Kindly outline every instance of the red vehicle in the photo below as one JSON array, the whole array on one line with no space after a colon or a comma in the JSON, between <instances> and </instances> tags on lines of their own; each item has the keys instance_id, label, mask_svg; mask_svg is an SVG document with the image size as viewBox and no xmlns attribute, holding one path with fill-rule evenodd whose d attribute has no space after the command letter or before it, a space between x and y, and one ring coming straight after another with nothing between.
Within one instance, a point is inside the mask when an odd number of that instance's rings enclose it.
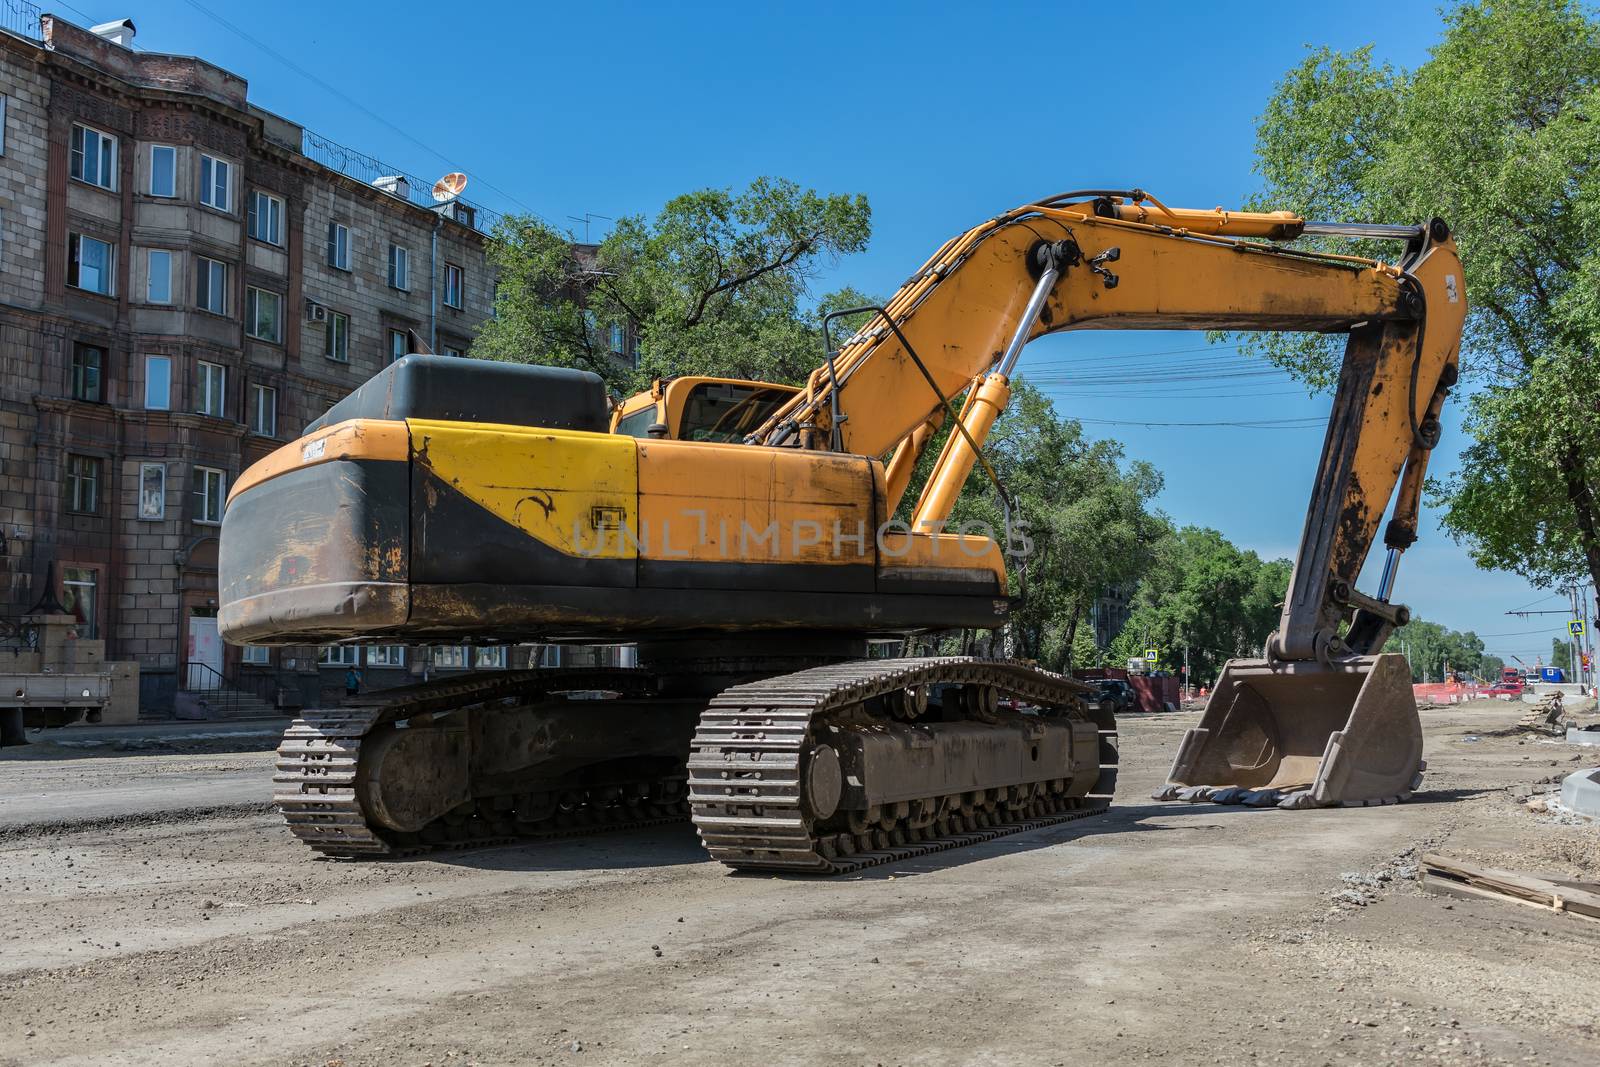
<instances>
[{"instance_id":1,"label":"red vehicle","mask_svg":"<svg viewBox=\"0 0 1600 1067\"><path fill-rule=\"evenodd\" d=\"M1486 696L1503 697L1520 697L1525 689L1525 684L1517 669L1510 667L1503 667L1499 684L1484 691L1479 695Z\"/></svg>"}]
</instances>

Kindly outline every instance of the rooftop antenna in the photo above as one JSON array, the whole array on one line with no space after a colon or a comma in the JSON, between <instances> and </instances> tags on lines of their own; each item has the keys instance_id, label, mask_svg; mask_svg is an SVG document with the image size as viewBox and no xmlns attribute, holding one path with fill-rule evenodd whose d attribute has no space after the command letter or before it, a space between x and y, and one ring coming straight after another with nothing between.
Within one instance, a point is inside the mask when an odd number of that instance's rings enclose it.
<instances>
[{"instance_id":1,"label":"rooftop antenna","mask_svg":"<svg viewBox=\"0 0 1600 1067\"><path fill-rule=\"evenodd\" d=\"M608 221L616 221L611 217L587 212L582 216L567 216L570 220L583 223L585 228L584 239L585 244L590 244L590 224L592 220L600 219Z\"/></svg>"},{"instance_id":2,"label":"rooftop antenna","mask_svg":"<svg viewBox=\"0 0 1600 1067\"><path fill-rule=\"evenodd\" d=\"M436 352L438 345L437 323L438 315L438 295L437 290L438 268L438 235L445 213L441 209L457 200L468 185L468 177L462 172L450 172L438 179L431 188L432 199L439 205L431 237L429 274L430 280L430 308L427 352Z\"/></svg>"},{"instance_id":3,"label":"rooftop antenna","mask_svg":"<svg viewBox=\"0 0 1600 1067\"><path fill-rule=\"evenodd\" d=\"M445 175L435 182L431 190L432 199L437 203L442 205L450 203L459 197L464 191L468 183L468 177L462 172L452 172Z\"/></svg>"}]
</instances>

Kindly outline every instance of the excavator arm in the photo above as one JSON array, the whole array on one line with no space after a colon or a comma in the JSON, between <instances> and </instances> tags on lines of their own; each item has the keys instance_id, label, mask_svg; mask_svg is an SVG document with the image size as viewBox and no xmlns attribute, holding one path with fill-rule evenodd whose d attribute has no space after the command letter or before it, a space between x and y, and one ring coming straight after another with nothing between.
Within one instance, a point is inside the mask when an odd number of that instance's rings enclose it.
<instances>
[{"instance_id":1,"label":"excavator arm","mask_svg":"<svg viewBox=\"0 0 1600 1067\"><path fill-rule=\"evenodd\" d=\"M1187 329L1347 333L1346 351L1288 594L1263 660L1229 663L1200 727L1190 732L1163 796L1303 805L1394 801L1413 789L1420 764L1420 729L1402 658L1378 655L1390 632L1409 620L1406 607L1390 603L1400 554L1416 540L1418 502L1429 454L1438 443L1440 406L1455 383L1466 304L1460 261L1447 225L1389 226L1308 223L1290 214L1173 210L1138 191L1122 196L1094 191L1081 200L1069 194L1003 214L947 243L748 440L754 443L888 456L889 507L897 505L913 467L956 394L967 393L964 405L914 509L913 529L937 529L949 516L986 436L1006 404L1022 347L1036 336L1073 329ZM1404 253L1394 264L1271 244L1317 233L1404 239ZM1385 533L1386 562L1375 594L1359 593L1356 585L1390 499L1396 503Z\"/></svg>"}]
</instances>

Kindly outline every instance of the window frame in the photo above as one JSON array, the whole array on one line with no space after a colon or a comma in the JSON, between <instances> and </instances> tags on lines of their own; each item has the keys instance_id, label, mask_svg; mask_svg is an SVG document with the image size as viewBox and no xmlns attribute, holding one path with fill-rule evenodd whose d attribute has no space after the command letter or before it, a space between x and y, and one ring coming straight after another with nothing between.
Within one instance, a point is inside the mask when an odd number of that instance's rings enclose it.
<instances>
[{"instance_id":1,"label":"window frame","mask_svg":"<svg viewBox=\"0 0 1600 1067\"><path fill-rule=\"evenodd\" d=\"M173 357L159 354L146 354L144 358L144 382L143 409L148 410L171 411ZM152 361L159 361L164 364L164 380L163 387L165 403L159 405L151 405Z\"/></svg>"},{"instance_id":2,"label":"window frame","mask_svg":"<svg viewBox=\"0 0 1600 1067\"><path fill-rule=\"evenodd\" d=\"M349 364L350 322L350 315L329 308L325 331L325 359L342 364Z\"/></svg>"},{"instance_id":3,"label":"window frame","mask_svg":"<svg viewBox=\"0 0 1600 1067\"><path fill-rule=\"evenodd\" d=\"M348 644L342 645L327 645L319 647L317 661L319 667L327 666L348 668L361 666L361 646Z\"/></svg>"},{"instance_id":4,"label":"window frame","mask_svg":"<svg viewBox=\"0 0 1600 1067\"><path fill-rule=\"evenodd\" d=\"M104 375L108 356L108 350L98 345L76 342L72 349L70 371L69 393L74 400L91 403L105 403ZM94 353L92 368L80 359L87 353ZM92 388L87 384L88 370L92 370Z\"/></svg>"},{"instance_id":5,"label":"window frame","mask_svg":"<svg viewBox=\"0 0 1600 1067\"><path fill-rule=\"evenodd\" d=\"M220 525L225 504L227 475L225 470L197 464L192 467L191 499L194 507L193 522L200 525ZM212 500L211 487L215 483L217 496ZM215 518L210 517L214 510Z\"/></svg>"},{"instance_id":6,"label":"window frame","mask_svg":"<svg viewBox=\"0 0 1600 1067\"><path fill-rule=\"evenodd\" d=\"M391 328L387 331L389 335L389 353L388 364L392 364L400 358L409 354L406 350L410 347L406 331Z\"/></svg>"},{"instance_id":7,"label":"window frame","mask_svg":"<svg viewBox=\"0 0 1600 1067\"><path fill-rule=\"evenodd\" d=\"M250 383L249 413L251 432L260 436L276 438L276 387L258 383ZM263 422L263 400L268 401L265 410L268 417Z\"/></svg>"},{"instance_id":8,"label":"window frame","mask_svg":"<svg viewBox=\"0 0 1600 1067\"><path fill-rule=\"evenodd\" d=\"M73 122L69 136L69 178L85 185L111 192L117 192L117 174L120 151L120 140L118 136L81 122ZM98 139L95 165L97 179L103 166L105 172L106 182L85 176L88 157L87 134L94 134Z\"/></svg>"},{"instance_id":9,"label":"window frame","mask_svg":"<svg viewBox=\"0 0 1600 1067\"><path fill-rule=\"evenodd\" d=\"M197 309L212 314L223 316L228 315L228 266L227 262L196 253L196 277L195 288ZM213 290L220 295L220 309L202 301L201 291L203 286L207 296L213 295ZM219 268L221 277L220 285L213 286L212 268Z\"/></svg>"},{"instance_id":10,"label":"window frame","mask_svg":"<svg viewBox=\"0 0 1600 1067\"><path fill-rule=\"evenodd\" d=\"M240 665L257 666L271 666L271 647L264 645L245 645L240 647Z\"/></svg>"},{"instance_id":11,"label":"window frame","mask_svg":"<svg viewBox=\"0 0 1600 1067\"><path fill-rule=\"evenodd\" d=\"M351 272L352 237L350 227L340 222L330 221L328 230L327 247L327 264L330 268L347 272Z\"/></svg>"},{"instance_id":12,"label":"window frame","mask_svg":"<svg viewBox=\"0 0 1600 1067\"><path fill-rule=\"evenodd\" d=\"M64 487L67 493L64 508L69 514L84 515L99 515L100 487L103 478L104 466L102 458L78 453L67 453L65 457L65 470ZM87 503L84 499L85 487L87 486Z\"/></svg>"},{"instance_id":13,"label":"window frame","mask_svg":"<svg viewBox=\"0 0 1600 1067\"><path fill-rule=\"evenodd\" d=\"M255 286L246 286L244 329L246 336L253 339L275 344L283 343L283 313L284 299L283 294ZM271 335L257 332L262 296L267 296L276 301L276 311L273 322L274 329Z\"/></svg>"},{"instance_id":14,"label":"window frame","mask_svg":"<svg viewBox=\"0 0 1600 1067\"><path fill-rule=\"evenodd\" d=\"M365 645L365 665L370 668L404 668L406 664L406 646L402 644L390 644L386 645Z\"/></svg>"},{"instance_id":15,"label":"window frame","mask_svg":"<svg viewBox=\"0 0 1600 1067\"><path fill-rule=\"evenodd\" d=\"M474 647L472 651L472 669L477 670L507 670L508 662L507 646L502 645Z\"/></svg>"},{"instance_id":16,"label":"window frame","mask_svg":"<svg viewBox=\"0 0 1600 1067\"><path fill-rule=\"evenodd\" d=\"M92 640L98 638L98 568L88 567L63 567L61 580L63 605L69 613L79 617L83 593L70 590L89 589L88 610L80 613L85 621L74 626L79 639ZM73 575L88 575L86 581Z\"/></svg>"},{"instance_id":17,"label":"window frame","mask_svg":"<svg viewBox=\"0 0 1600 1067\"><path fill-rule=\"evenodd\" d=\"M197 414L218 418L226 418L226 407L227 369L225 365L206 360L196 360L195 397L195 410ZM210 410L213 391L217 402L217 410Z\"/></svg>"},{"instance_id":18,"label":"window frame","mask_svg":"<svg viewBox=\"0 0 1600 1067\"><path fill-rule=\"evenodd\" d=\"M136 506L136 519L142 521L160 521L166 518L166 499L167 479L166 464L159 462L140 462L139 469L138 496ZM146 473L154 470L160 471L160 490L157 502L159 506L152 511L146 507L149 499L146 495Z\"/></svg>"},{"instance_id":19,"label":"window frame","mask_svg":"<svg viewBox=\"0 0 1600 1067\"><path fill-rule=\"evenodd\" d=\"M69 231L68 240L67 285L80 291L112 298L116 295L115 281L116 277L117 245L88 234ZM82 284L83 258L83 244L86 240L106 248L106 259L103 270L105 289L90 288Z\"/></svg>"},{"instance_id":20,"label":"window frame","mask_svg":"<svg viewBox=\"0 0 1600 1067\"><path fill-rule=\"evenodd\" d=\"M449 670L470 670L470 647L462 645L435 645L429 649L429 664L433 667Z\"/></svg>"},{"instance_id":21,"label":"window frame","mask_svg":"<svg viewBox=\"0 0 1600 1067\"><path fill-rule=\"evenodd\" d=\"M151 144L149 155L149 179L147 185L147 194L152 197L163 199L178 199L177 175L178 171L178 146L163 144ZM156 187L156 154L163 151L171 155L169 178L170 192L160 192Z\"/></svg>"},{"instance_id":22,"label":"window frame","mask_svg":"<svg viewBox=\"0 0 1600 1067\"><path fill-rule=\"evenodd\" d=\"M234 164L229 161L202 151L200 155L200 188L199 203L206 206L227 214L234 214L231 208ZM208 198L216 195L219 173L220 174L223 204ZM208 178L207 172L209 168L210 174Z\"/></svg>"},{"instance_id":23,"label":"window frame","mask_svg":"<svg viewBox=\"0 0 1600 1067\"><path fill-rule=\"evenodd\" d=\"M282 226L285 204L281 197L261 189L251 189L248 195L247 222L247 234L252 239L274 247L283 247ZM259 206L261 201L265 201L269 209L266 213L266 236L258 233L258 221L261 217Z\"/></svg>"},{"instance_id":24,"label":"window frame","mask_svg":"<svg viewBox=\"0 0 1600 1067\"><path fill-rule=\"evenodd\" d=\"M146 303L161 306L169 306L173 304L173 265L177 254L169 249L146 248L147 255L146 272ZM152 283L156 275L154 264L156 256L164 257L166 262L165 299L157 299L152 292Z\"/></svg>"},{"instance_id":25,"label":"window frame","mask_svg":"<svg viewBox=\"0 0 1600 1067\"><path fill-rule=\"evenodd\" d=\"M463 268L458 264L446 261L444 265L444 280L442 300L445 305L457 310L463 309L464 302L465 277Z\"/></svg>"},{"instance_id":26,"label":"window frame","mask_svg":"<svg viewBox=\"0 0 1600 1067\"><path fill-rule=\"evenodd\" d=\"M398 291L410 293L411 289L409 279L409 248L392 241L389 247L388 266L388 285Z\"/></svg>"}]
</instances>

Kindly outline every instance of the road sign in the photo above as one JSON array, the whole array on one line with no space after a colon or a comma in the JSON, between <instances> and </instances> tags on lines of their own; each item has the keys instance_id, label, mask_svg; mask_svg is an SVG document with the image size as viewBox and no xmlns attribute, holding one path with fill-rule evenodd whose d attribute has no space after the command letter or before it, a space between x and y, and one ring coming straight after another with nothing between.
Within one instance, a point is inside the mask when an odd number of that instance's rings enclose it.
<instances>
[{"instance_id":1,"label":"road sign","mask_svg":"<svg viewBox=\"0 0 1600 1067\"><path fill-rule=\"evenodd\" d=\"M1159 661L1159 650L1155 648L1147 648L1144 657L1148 663L1155 663Z\"/></svg>"},{"instance_id":2,"label":"road sign","mask_svg":"<svg viewBox=\"0 0 1600 1067\"><path fill-rule=\"evenodd\" d=\"M1568 623L1568 630L1570 635L1574 637L1583 637L1585 632L1583 621L1573 620Z\"/></svg>"}]
</instances>

